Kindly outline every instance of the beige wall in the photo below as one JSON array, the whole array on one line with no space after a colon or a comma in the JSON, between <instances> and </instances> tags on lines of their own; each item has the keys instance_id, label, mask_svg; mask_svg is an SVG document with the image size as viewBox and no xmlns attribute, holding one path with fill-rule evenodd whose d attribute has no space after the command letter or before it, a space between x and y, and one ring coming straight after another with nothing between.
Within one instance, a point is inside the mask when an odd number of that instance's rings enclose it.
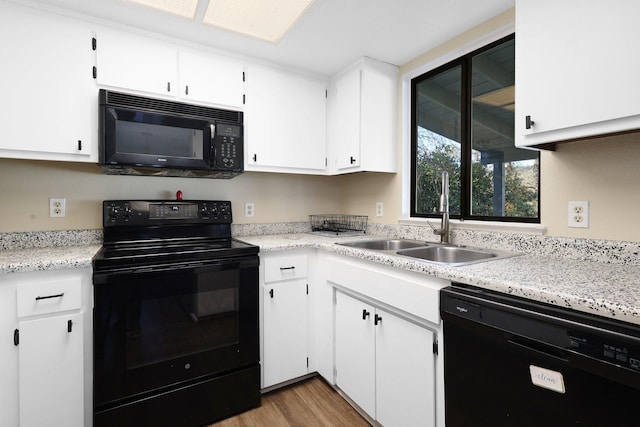
<instances>
[{"instance_id":1,"label":"beige wall","mask_svg":"<svg viewBox=\"0 0 640 427\"><path fill-rule=\"evenodd\" d=\"M541 156L541 222L547 229L546 235L632 241L640 241L640 143L640 134L627 135L562 144L558 144L556 152L543 152ZM363 206L363 212L369 214L372 222L394 223L401 216L402 175L369 174L352 174L345 179L345 198L343 202L347 212L354 213ZM514 8L472 29L442 45L421 55L400 68L401 76L409 73L465 47L514 22ZM590 227L586 229L569 228L567 224L568 218L568 201L590 201ZM375 218L375 201L385 201L385 218ZM403 129L399 129L398 149L401 153ZM399 108L399 118L402 118L402 99Z\"/></svg>"},{"instance_id":2,"label":"beige wall","mask_svg":"<svg viewBox=\"0 0 640 427\"><path fill-rule=\"evenodd\" d=\"M340 177L327 177L248 172L230 180L154 177L118 176L104 175L96 165L75 163L0 159L0 197L4 202L0 204L0 232L19 231L82 229L102 229L101 202L108 199L146 198L155 199L174 198L177 190L182 190L184 199L212 199L231 200L234 205L234 223L267 223L274 222L307 221L309 214L332 213L341 210L342 186L335 183ZM66 197L67 213L66 218L48 218L48 201L49 197ZM245 201L255 202L255 218L243 218L243 210Z\"/></svg>"},{"instance_id":3,"label":"beige wall","mask_svg":"<svg viewBox=\"0 0 640 427\"><path fill-rule=\"evenodd\" d=\"M541 157L541 211L543 224L547 226L548 235L560 236L596 238L617 240L640 241L640 161L640 133L605 138L562 144L558 144L556 152L544 153ZM590 201L590 229L568 228L568 201Z\"/></svg>"},{"instance_id":4,"label":"beige wall","mask_svg":"<svg viewBox=\"0 0 640 427\"><path fill-rule=\"evenodd\" d=\"M235 223L256 223L306 221L309 213L347 213L368 215L371 222L394 223L402 216L402 174L360 173L334 177L257 173L247 173L230 180L104 176L96 165L0 159L0 232L13 231L101 228L100 202L105 199L126 198L171 198L179 188L183 191L185 198L228 199L234 203ZM640 227L637 222L640 209L640 134L628 135L559 145L557 151L543 153L541 160L541 221L547 228L547 235L635 241L640 241ZM401 66L400 75L406 74L465 46L513 22L515 13L510 10ZM588 200L591 212L589 229L574 229L567 226L569 200ZM66 219L52 219L48 217L48 197L66 197L68 206ZM256 203L256 217L243 218L243 207L246 200ZM375 203L384 202L384 217L375 217ZM398 138L398 151L401 152L403 134L400 128ZM401 99L398 114L402 117Z\"/></svg>"}]
</instances>

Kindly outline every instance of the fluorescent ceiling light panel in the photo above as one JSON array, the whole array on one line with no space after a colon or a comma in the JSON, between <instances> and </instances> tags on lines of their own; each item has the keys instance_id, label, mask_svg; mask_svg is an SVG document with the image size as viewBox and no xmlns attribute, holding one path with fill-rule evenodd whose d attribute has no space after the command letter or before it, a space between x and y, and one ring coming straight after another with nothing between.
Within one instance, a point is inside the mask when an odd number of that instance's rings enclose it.
<instances>
[{"instance_id":1,"label":"fluorescent ceiling light panel","mask_svg":"<svg viewBox=\"0 0 640 427\"><path fill-rule=\"evenodd\" d=\"M158 10L190 19L194 19L198 0L126 0L128 1L149 7Z\"/></svg>"},{"instance_id":2,"label":"fluorescent ceiling light panel","mask_svg":"<svg viewBox=\"0 0 640 427\"><path fill-rule=\"evenodd\" d=\"M210 0L203 21L206 24L258 38L274 43L278 43L295 23L311 5L314 0Z\"/></svg>"}]
</instances>

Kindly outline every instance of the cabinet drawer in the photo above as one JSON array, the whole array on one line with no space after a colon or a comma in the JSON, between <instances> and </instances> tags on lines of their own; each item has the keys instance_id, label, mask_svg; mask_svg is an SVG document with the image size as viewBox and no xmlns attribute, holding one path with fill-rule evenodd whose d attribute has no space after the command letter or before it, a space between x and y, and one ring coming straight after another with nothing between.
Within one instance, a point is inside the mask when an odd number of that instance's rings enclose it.
<instances>
[{"instance_id":1,"label":"cabinet drawer","mask_svg":"<svg viewBox=\"0 0 640 427\"><path fill-rule=\"evenodd\" d=\"M299 255L297 256L275 257L265 259L265 283L281 280L285 280L292 279L307 277L307 255Z\"/></svg>"},{"instance_id":2,"label":"cabinet drawer","mask_svg":"<svg viewBox=\"0 0 640 427\"><path fill-rule=\"evenodd\" d=\"M81 309L81 277L75 278L66 278L62 280L36 282L20 284L17 288L17 316L21 317L59 312L63 311Z\"/></svg>"}]
</instances>

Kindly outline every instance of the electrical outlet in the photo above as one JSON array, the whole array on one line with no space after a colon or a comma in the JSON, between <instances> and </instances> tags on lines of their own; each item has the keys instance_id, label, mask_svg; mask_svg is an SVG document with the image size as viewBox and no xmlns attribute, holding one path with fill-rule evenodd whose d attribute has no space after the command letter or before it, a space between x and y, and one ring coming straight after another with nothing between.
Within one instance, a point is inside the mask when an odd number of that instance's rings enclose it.
<instances>
[{"instance_id":1,"label":"electrical outlet","mask_svg":"<svg viewBox=\"0 0 640 427\"><path fill-rule=\"evenodd\" d=\"M383 202L377 202L376 205L376 216L378 217L382 217L384 213Z\"/></svg>"},{"instance_id":2,"label":"electrical outlet","mask_svg":"<svg viewBox=\"0 0 640 427\"><path fill-rule=\"evenodd\" d=\"M255 213L255 204L252 202L245 202L245 212L244 216L247 217L254 217Z\"/></svg>"},{"instance_id":3,"label":"electrical outlet","mask_svg":"<svg viewBox=\"0 0 640 427\"><path fill-rule=\"evenodd\" d=\"M66 198L49 198L49 216L52 218L61 217L65 217L66 211Z\"/></svg>"},{"instance_id":4,"label":"electrical outlet","mask_svg":"<svg viewBox=\"0 0 640 427\"><path fill-rule=\"evenodd\" d=\"M589 201L570 201L568 207L568 226L574 228L589 228Z\"/></svg>"}]
</instances>

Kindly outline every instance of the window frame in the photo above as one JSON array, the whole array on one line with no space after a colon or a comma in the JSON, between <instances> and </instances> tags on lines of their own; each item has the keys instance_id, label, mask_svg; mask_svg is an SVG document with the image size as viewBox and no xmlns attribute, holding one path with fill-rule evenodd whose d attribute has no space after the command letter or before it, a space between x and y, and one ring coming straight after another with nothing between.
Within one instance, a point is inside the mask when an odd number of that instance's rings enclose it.
<instances>
[{"instance_id":1,"label":"window frame","mask_svg":"<svg viewBox=\"0 0 640 427\"><path fill-rule=\"evenodd\" d=\"M469 220L541 224L541 190L540 186L541 176L541 159L538 151L538 168L537 185L538 189L537 202L537 217L519 217L471 215L472 165L472 127L471 123L472 109L471 95L472 89L472 77L471 64L474 57L482 53L511 40L515 41L515 33L512 33L460 56L410 79L410 124L411 128L410 137L410 177L409 218L441 218L440 214L426 213L420 213L416 212L417 144L418 132L417 125L416 98L418 85L425 80L459 66L461 67L461 109L460 113L461 125L461 165L460 176L461 180L460 207L460 214L450 215L451 219Z\"/></svg>"}]
</instances>

